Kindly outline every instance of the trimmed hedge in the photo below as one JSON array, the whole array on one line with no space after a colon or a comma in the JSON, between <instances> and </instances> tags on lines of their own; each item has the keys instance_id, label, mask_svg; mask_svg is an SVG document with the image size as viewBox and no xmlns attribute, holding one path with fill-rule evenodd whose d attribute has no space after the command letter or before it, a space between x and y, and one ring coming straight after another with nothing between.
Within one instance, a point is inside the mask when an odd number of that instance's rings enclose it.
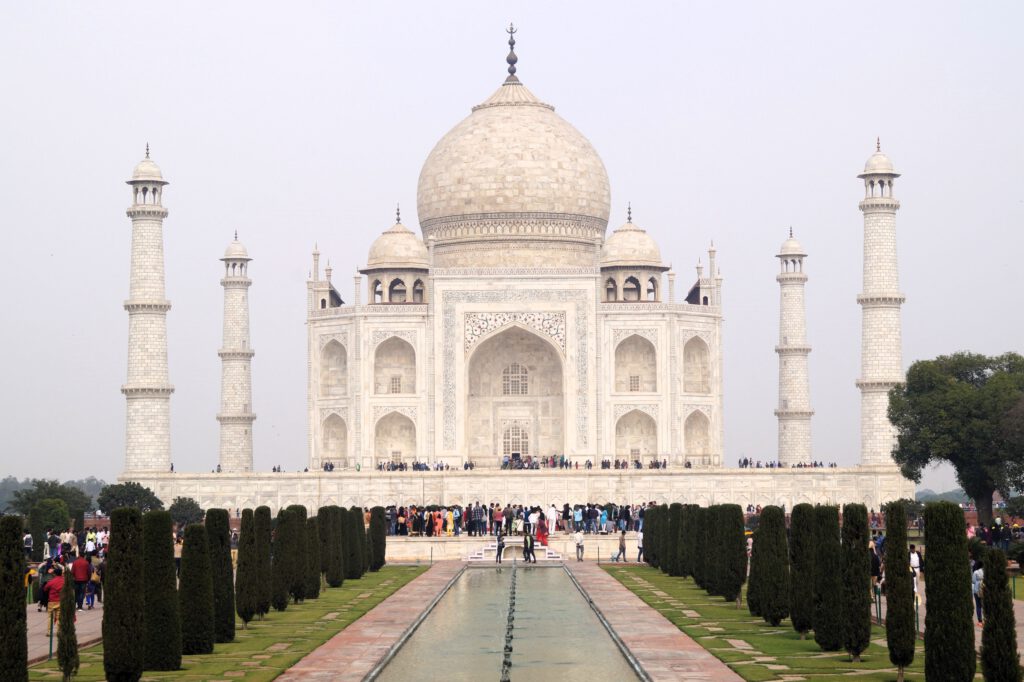
<instances>
[{"instance_id":1,"label":"trimmed hedge","mask_svg":"<svg viewBox=\"0 0 1024 682\"><path fill-rule=\"evenodd\" d=\"M680 525L679 557L680 567L680 575L684 577L693 577L694 558L695 510L699 506L694 504L684 504Z\"/></svg>"},{"instance_id":2,"label":"trimmed hedge","mask_svg":"<svg viewBox=\"0 0 1024 682\"><path fill-rule=\"evenodd\" d=\"M814 582L815 538L815 524L814 507L806 503L795 505L792 512L790 524L790 557L791 573L790 616L793 629L804 639L813 626L814 598L813 588Z\"/></svg>"},{"instance_id":3,"label":"trimmed hedge","mask_svg":"<svg viewBox=\"0 0 1024 682\"><path fill-rule=\"evenodd\" d=\"M660 511L660 507L656 506L651 506L645 511L643 531L644 533L644 558L647 564L653 568L659 568L660 534L659 523Z\"/></svg>"},{"instance_id":4,"label":"trimmed hedge","mask_svg":"<svg viewBox=\"0 0 1024 682\"><path fill-rule=\"evenodd\" d=\"M215 642L224 643L233 641L235 637L234 579L230 543L230 515L226 509L208 509L205 520L209 548L214 604L214 628Z\"/></svg>"},{"instance_id":5,"label":"trimmed hedge","mask_svg":"<svg viewBox=\"0 0 1024 682\"><path fill-rule=\"evenodd\" d=\"M976 668L976 659L970 567L963 510L956 504L944 501L925 504L925 545L928 551L927 562L925 633L925 675L927 679L958 681L973 679Z\"/></svg>"},{"instance_id":6,"label":"trimmed hedge","mask_svg":"<svg viewBox=\"0 0 1024 682\"><path fill-rule=\"evenodd\" d=\"M244 509L242 512L238 551L237 570L235 581L235 610L246 629L248 624L258 613L257 604L260 578L258 570L259 562L254 514L252 509Z\"/></svg>"},{"instance_id":7,"label":"trimmed hedge","mask_svg":"<svg viewBox=\"0 0 1024 682\"><path fill-rule=\"evenodd\" d=\"M327 508L328 512L325 517L328 522L326 530L320 529L327 534L328 559L326 575L326 580L329 587L341 587L345 578L344 567L343 527L344 519L344 512L340 507L332 505Z\"/></svg>"},{"instance_id":8,"label":"trimmed hedge","mask_svg":"<svg viewBox=\"0 0 1024 682\"><path fill-rule=\"evenodd\" d=\"M900 502L890 502L886 509L886 526L887 537L884 544L885 558L885 591L886 613L885 625L889 659L899 670L899 679L903 680L903 669L912 664L915 656L916 631L913 578L909 564L909 553L907 541L907 518L904 504Z\"/></svg>"},{"instance_id":9,"label":"trimmed hedge","mask_svg":"<svg viewBox=\"0 0 1024 682\"><path fill-rule=\"evenodd\" d=\"M363 529L362 513L358 508L353 507L345 511L345 534L346 550L344 563L347 579L360 579L363 574L363 554L362 545L365 540Z\"/></svg>"},{"instance_id":10,"label":"trimmed hedge","mask_svg":"<svg viewBox=\"0 0 1024 682\"><path fill-rule=\"evenodd\" d=\"M174 551L173 519L168 511L150 511L142 517L143 533L142 553L144 582L143 599L145 618L145 627L143 632L144 666L146 670L171 671L181 669L182 631Z\"/></svg>"},{"instance_id":11,"label":"trimmed hedge","mask_svg":"<svg viewBox=\"0 0 1024 682\"><path fill-rule=\"evenodd\" d=\"M293 512L287 509L281 509L278 513L273 538L272 578L271 604L276 611L283 611L287 608L296 558L295 553L294 530L297 521L296 516Z\"/></svg>"},{"instance_id":12,"label":"trimmed hedge","mask_svg":"<svg viewBox=\"0 0 1024 682\"><path fill-rule=\"evenodd\" d=\"M776 506L768 506L762 509L758 526L758 538L754 544L754 552L751 564L751 576L757 573L759 582L758 595L760 616L772 626L778 626L789 614L789 600L791 583L785 521L785 515L781 508Z\"/></svg>"},{"instance_id":13,"label":"trimmed hedge","mask_svg":"<svg viewBox=\"0 0 1024 682\"><path fill-rule=\"evenodd\" d=\"M60 611L57 626L57 654L58 666L62 672L64 682L69 682L78 673L80 664L75 623L76 617L76 602L74 581L69 571L65 571L63 585L60 596Z\"/></svg>"},{"instance_id":14,"label":"trimmed hedge","mask_svg":"<svg viewBox=\"0 0 1024 682\"><path fill-rule=\"evenodd\" d=\"M982 597L984 621L980 661L983 675L986 681L1010 682L1021 682L1021 676L1012 593L1009 587L1006 556L1000 549L991 549L986 555L984 562L984 575Z\"/></svg>"},{"instance_id":15,"label":"trimmed hedge","mask_svg":"<svg viewBox=\"0 0 1024 682\"><path fill-rule=\"evenodd\" d=\"M272 518L270 509L266 506L260 506L255 509L254 516L255 540L257 564L256 571L257 576L256 587L256 614L261 618L269 612L271 605L271 596L273 587L272 570Z\"/></svg>"},{"instance_id":16,"label":"trimmed hedge","mask_svg":"<svg viewBox=\"0 0 1024 682\"><path fill-rule=\"evenodd\" d=\"M215 637L214 610L214 593L211 564L209 553L210 549L206 526L198 524L192 524L186 527L181 562L179 596L182 624L182 653L188 655L208 654L213 652ZM207 522L211 518L208 511Z\"/></svg>"},{"instance_id":17,"label":"trimmed hedge","mask_svg":"<svg viewBox=\"0 0 1024 682\"><path fill-rule=\"evenodd\" d=\"M376 506L371 509L371 514L369 530L370 548L371 559L369 569L372 573L378 571L385 565L386 559L387 525L386 510L380 506Z\"/></svg>"},{"instance_id":18,"label":"trimmed hedge","mask_svg":"<svg viewBox=\"0 0 1024 682\"><path fill-rule=\"evenodd\" d=\"M7 515L0 517L0 679L16 682L27 682L27 618L24 585L25 563L22 545L24 522L20 516Z\"/></svg>"},{"instance_id":19,"label":"trimmed hedge","mask_svg":"<svg viewBox=\"0 0 1024 682\"><path fill-rule=\"evenodd\" d=\"M868 510L864 504L848 504L843 506L843 523L842 528L844 647L854 662L859 662L861 653L870 645L872 600L871 583L871 564L869 542Z\"/></svg>"},{"instance_id":20,"label":"trimmed hedge","mask_svg":"<svg viewBox=\"0 0 1024 682\"><path fill-rule=\"evenodd\" d=\"M681 575L680 571L679 552L680 528L683 507L681 503L671 503L668 508L668 517L665 553L665 570L669 576L677 577Z\"/></svg>"},{"instance_id":21,"label":"trimmed hedge","mask_svg":"<svg viewBox=\"0 0 1024 682\"><path fill-rule=\"evenodd\" d=\"M720 529L718 536L718 558L716 562L717 568L720 573L717 581L718 591L725 601L735 601L739 604L743 584L746 580L747 565L745 527L742 508L736 504L724 504L719 507L718 518Z\"/></svg>"},{"instance_id":22,"label":"trimmed hedge","mask_svg":"<svg viewBox=\"0 0 1024 682\"><path fill-rule=\"evenodd\" d=\"M842 565L838 508L834 506L818 506L815 510L815 534L816 546L814 570L814 613L813 622L815 642L825 651L837 651L843 648L844 640L844 633L842 605Z\"/></svg>"},{"instance_id":23,"label":"trimmed hedge","mask_svg":"<svg viewBox=\"0 0 1024 682\"><path fill-rule=\"evenodd\" d=\"M104 579L104 598L102 620L102 637L105 642L117 642L118 646L108 646L103 649L104 671L108 682L137 682L141 677L144 667L144 649L141 635L144 631L144 615L143 590L139 587L143 568L140 548L143 542L141 512L134 508L123 508L112 511L110 517L110 531Z\"/></svg>"},{"instance_id":24,"label":"trimmed hedge","mask_svg":"<svg viewBox=\"0 0 1024 682\"><path fill-rule=\"evenodd\" d=\"M307 589L309 553L307 545L308 534L306 530L307 510L303 505L291 505L287 508L294 516L293 536L291 541L294 554L291 564L291 570L289 591L294 603L298 604L305 599Z\"/></svg>"},{"instance_id":25,"label":"trimmed hedge","mask_svg":"<svg viewBox=\"0 0 1024 682\"><path fill-rule=\"evenodd\" d=\"M708 509L698 506L694 511L693 545L694 550L693 573L695 585L706 590L708 585L706 572L708 551L707 543L708 535L707 530L708 516Z\"/></svg>"},{"instance_id":26,"label":"trimmed hedge","mask_svg":"<svg viewBox=\"0 0 1024 682\"><path fill-rule=\"evenodd\" d=\"M321 577L320 536L318 517L313 517L306 520L306 537L307 541L305 599L318 599L320 592Z\"/></svg>"}]
</instances>

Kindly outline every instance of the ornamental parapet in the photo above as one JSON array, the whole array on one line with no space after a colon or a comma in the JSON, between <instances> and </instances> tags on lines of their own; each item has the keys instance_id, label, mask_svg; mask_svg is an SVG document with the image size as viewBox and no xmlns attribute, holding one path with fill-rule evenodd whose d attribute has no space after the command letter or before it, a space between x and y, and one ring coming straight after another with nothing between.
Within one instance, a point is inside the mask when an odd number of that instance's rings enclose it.
<instances>
[{"instance_id":1,"label":"ornamental parapet","mask_svg":"<svg viewBox=\"0 0 1024 682\"><path fill-rule=\"evenodd\" d=\"M123 305L124 309L130 313L146 312L153 313L167 313L171 308L171 304L169 300L155 301L126 300Z\"/></svg>"},{"instance_id":2,"label":"ornamental parapet","mask_svg":"<svg viewBox=\"0 0 1024 682\"><path fill-rule=\"evenodd\" d=\"M806 419L810 419L814 414L814 410L786 410L778 409L774 411L775 416L785 418Z\"/></svg>"},{"instance_id":3,"label":"ornamental parapet","mask_svg":"<svg viewBox=\"0 0 1024 682\"><path fill-rule=\"evenodd\" d=\"M897 292L892 293L867 295L869 294L859 294L856 299L858 304L864 306L890 307L902 305L906 300L904 294Z\"/></svg>"},{"instance_id":4,"label":"ornamental parapet","mask_svg":"<svg viewBox=\"0 0 1024 682\"><path fill-rule=\"evenodd\" d=\"M247 277L225 277L220 280L220 284L225 287L244 288L251 286L252 280Z\"/></svg>"},{"instance_id":5,"label":"ornamental parapet","mask_svg":"<svg viewBox=\"0 0 1024 682\"><path fill-rule=\"evenodd\" d=\"M780 355L808 355L812 350L810 345L777 345L774 351Z\"/></svg>"},{"instance_id":6,"label":"ornamental parapet","mask_svg":"<svg viewBox=\"0 0 1024 682\"><path fill-rule=\"evenodd\" d=\"M897 379L861 379L857 380L855 385L862 390L870 392L887 392L897 385L903 382L902 378Z\"/></svg>"},{"instance_id":7,"label":"ornamental parapet","mask_svg":"<svg viewBox=\"0 0 1024 682\"><path fill-rule=\"evenodd\" d=\"M255 355L255 351L252 349L221 349L217 352L219 357L226 360L245 360L250 359Z\"/></svg>"},{"instance_id":8,"label":"ornamental parapet","mask_svg":"<svg viewBox=\"0 0 1024 682\"><path fill-rule=\"evenodd\" d=\"M864 198L859 204L859 208L864 212L886 212L895 211L900 208L900 201L889 197Z\"/></svg>"},{"instance_id":9,"label":"ornamental parapet","mask_svg":"<svg viewBox=\"0 0 1024 682\"><path fill-rule=\"evenodd\" d=\"M786 273L781 273L776 276L776 280L781 283L790 284L804 284L808 279L808 274L801 272L784 272Z\"/></svg>"},{"instance_id":10,"label":"ornamental parapet","mask_svg":"<svg viewBox=\"0 0 1024 682\"><path fill-rule=\"evenodd\" d=\"M121 392L128 398L145 398L168 397L175 391L174 387L170 385L154 386L142 386L122 385Z\"/></svg>"},{"instance_id":11,"label":"ornamental parapet","mask_svg":"<svg viewBox=\"0 0 1024 682\"><path fill-rule=\"evenodd\" d=\"M218 413L215 418L222 424L227 423L246 424L251 423L256 419L256 415L253 413L231 414L226 414Z\"/></svg>"},{"instance_id":12,"label":"ornamental parapet","mask_svg":"<svg viewBox=\"0 0 1024 682\"><path fill-rule=\"evenodd\" d=\"M721 316L721 306L680 303L654 302L640 302L600 302L597 312L606 314L620 312L644 311L673 312L691 314L699 314L711 316Z\"/></svg>"},{"instance_id":13,"label":"ornamental parapet","mask_svg":"<svg viewBox=\"0 0 1024 682\"><path fill-rule=\"evenodd\" d=\"M424 240L435 237L439 243L477 240L482 238L511 237L530 237L544 239L599 242L604 239L608 221L596 217L576 214L549 212L498 212L432 218L422 221L420 225Z\"/></svg>"},{"instance_id":14,"label":"ornamental parapet","mask_svg":"<svg viewBox=\"0 0 1024 682\"><path fill-rule=\"evenodd\" d=\"M157 218L162 219L167 217L169 211L165 207L151 204L142 204L130 207L126 211L127 216L132 219L139 218Z\"/></svg>"}]
</instances>

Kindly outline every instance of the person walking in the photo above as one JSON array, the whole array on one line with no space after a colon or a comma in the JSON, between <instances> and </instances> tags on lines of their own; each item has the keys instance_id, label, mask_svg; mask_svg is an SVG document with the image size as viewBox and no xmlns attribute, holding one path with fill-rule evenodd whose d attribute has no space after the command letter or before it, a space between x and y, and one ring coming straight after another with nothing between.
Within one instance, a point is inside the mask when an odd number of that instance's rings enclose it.
<instances>
[{"instance_id":1,"label":"person walking","mask_svg":"<svg viewBox=\"0 0 1024 682\"><path fill-rule=\"evenodd\" d=\"M534 551L535 545L534 536L527 532L524 537L524 563L536 563L536 559Z\"/></svg>"},{"instance_id":2,"label":"person walking","mask_svg":"<svg viewBox=\"0 0 1024 682\"><path fill-rule=\"evenodd\" d=\"M642 563L644 554L643 543L643 531L638 529L636 538L637 544L637 563Z\"/></svg>"},{"instance_id":3,"label":"person walking","mask_svg":"<svg viewBox=\"0 0 1024 682\"><path fill-rule=\"evenodd\" d=\"M74 582L76 609L82 611L86 586L89 581L92 570L89 562L84 556L79 555L71 565L71 575Z\"/></svg>"},{"instance_id":4,"label":"person walking","mask_svg":"<svg viewBox=\"0 0 1024 682\"><path fill-rule=\"evenodd\" d=\"M574 539L576 550L576 557L577 561L583 561L584 549L584 543L583 534L578 527L574 534Z\"/></svg>"},{"instance_id":5,"label":"person walking","mask_svg":"<svg viewBox=\"0 0 1024 682\"><path fill-rule=\"evenodd\" d=\"M33 538L30 531L26 530L23 539L23 545L26 561L31 561L34 542Z\"/></svg>"},{"instance_id":6,"label":"person walking","mask_svg":"<svg viewBox=\"0 0 1024 682\"><path fill-rule=\"evenodd\" d=\"M983 627L983 610L982 606L984 571L982 561L975 561L972 573L972 593L976 609L977 625Z\"/></svg>"},{"instance_id":7,"label":"person walking","mask_svg":"<svg viewBox=\"0 0 1024 682\"><path fill-rule=\"evenodd\" d=\"M620 559L625 563L626 559L625 553L626 553L626 531L621 529L618 542L618 549L617 553L613 555L612 560L617 563Z\"/></svg>"},{"instance_id":8,"label":"person walking","mask_svg":"<svg viewBox=\"0 0 1024 682\"><path fill-rule=\"evenodd\" d=\"M505 548L505 541L504 536L500 528L496 536L497 547L496 556L495 560L496 564L501 564L503 559L502 555Z\"/></svg>"},{"instance_id":9,"label":"person walking","mask_svg":"<svg viewBox=\"0 0 1024 682\"><path fill-rule=\"evenodd\" d=\"M63 569L60 564L53 565L53 576L45 585L43 589L47 604L48 624L47 635L48 637L52 635L54 623L60 617L60 603L61 595L64 585Z\"/></svg>"}]
</instances>

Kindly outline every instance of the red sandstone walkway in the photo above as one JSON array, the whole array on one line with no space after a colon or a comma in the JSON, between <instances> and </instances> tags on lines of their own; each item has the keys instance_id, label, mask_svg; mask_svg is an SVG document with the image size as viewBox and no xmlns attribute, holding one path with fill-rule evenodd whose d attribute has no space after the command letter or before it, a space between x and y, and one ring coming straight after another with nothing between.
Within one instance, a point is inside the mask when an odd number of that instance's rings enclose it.
<instances>
[{"instance_id":1,"label":"red sandstone walkway","mask_svg":"<svg viewBox=\"0 0 1024 682\"><path fill-rule=\"evenodd\" d=\"M595 563L589 562L567 562L567 566L598 609L653 682L685 680L723 682L739 681L743 679L715 657Z\"/></svg>"},{"instance_id":2,"label":"red sandstone walkway","mask_svg":"<svg viewBox=\"0 0 1024 682\"><path fill-rule=\"evenodd\" d=\"M318 680L345 681L360 681L382 660L415 620L444 588L465 567L461 561L436 562L433 567L412 581L301 660L277 679L281 682L309 682Z\"/></svg>"}]
</instances>

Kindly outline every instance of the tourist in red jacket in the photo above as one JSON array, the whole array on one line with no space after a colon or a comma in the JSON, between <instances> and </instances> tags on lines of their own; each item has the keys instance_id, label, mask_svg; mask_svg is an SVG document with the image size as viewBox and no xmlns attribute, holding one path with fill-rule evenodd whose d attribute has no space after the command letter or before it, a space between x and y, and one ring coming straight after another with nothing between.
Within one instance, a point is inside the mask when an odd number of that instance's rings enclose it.
<instances>
[{"instance_id":1,"label":"tourist in red jacket","mask_svg":"<svg viewBox=\"0 0 1024 682\"><path fill-rule=\"evenodd\" d=\"M90 563L83 555L79 555L77 559L71 564L71 574L75 584L75 595L77 610L82 611L86 585L90 579L92 570Z\"/></svg>"}]
</instances>

